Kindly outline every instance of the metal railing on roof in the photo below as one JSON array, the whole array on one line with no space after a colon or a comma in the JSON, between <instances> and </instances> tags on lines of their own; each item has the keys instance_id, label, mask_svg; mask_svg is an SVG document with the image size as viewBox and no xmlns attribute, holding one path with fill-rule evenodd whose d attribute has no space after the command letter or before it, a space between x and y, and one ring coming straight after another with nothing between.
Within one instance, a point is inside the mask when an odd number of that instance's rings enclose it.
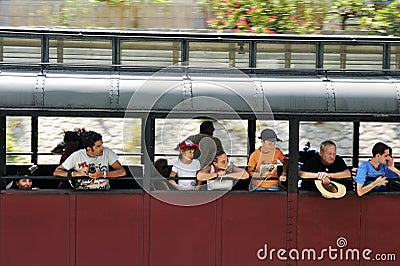
<instances>
[{"instance_id":1,"label":"metal railing on roof","mask_svg":"<svg viewBox=\"0 0 400 266\"><path fill-rule=\"evenodd\" d=\"M322 73L327 71L354 72L372 71L379 72L395 72L400 70L400 38L383 36L292 35L265 35L222 33L215 33L132 31L98 29L24 28L26 27L8 28L0 28L0 68L14 67L67 68L81 68L95 70L108 69L125 70L158 69L185 62L192 64L204 61L222 63L245 71L264 72L284 71Z\"/></svg>"}]
</instances>

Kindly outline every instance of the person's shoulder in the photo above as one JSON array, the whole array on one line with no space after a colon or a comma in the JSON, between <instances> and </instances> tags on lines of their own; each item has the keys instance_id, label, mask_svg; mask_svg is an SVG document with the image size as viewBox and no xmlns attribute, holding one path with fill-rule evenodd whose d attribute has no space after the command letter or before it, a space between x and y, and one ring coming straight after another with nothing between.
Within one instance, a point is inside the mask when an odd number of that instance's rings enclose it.
<instances>
[{"instance_id":1,"label":"person's shoulder","mask_svg":"<svg viewBox=\"0 0 400 266\"><path fill-rule=\"evenodd\" d=\"M199 160L197 159L193 159L192 164L197 166L200 167L201 167L201 164Z\"/></svg>"},{"instance_id":2,"label":"person's shoulder","mask_svg":"<svg viewBox=\"0 0 400 266\"><path fill-rule=\"evenodd\" d=\"M365 161L361 163L359 167L369 167L371 164L369 160L367 161Z\"/></svg>"},{"instance_id":3,"label":"person's shoulder","mask_svg":"<svg viewBox=\"0 0 400 266\"><path fill-rule=\"evenodd\" d=\"M197 135L198 134L193 134L195 135L191 135L186 138L192 141L194 140L192 139L195 139Z\"/></svg>"},{"instance_id":4,"label":"person's shoulder","mask_svg":"<svg viewBox=\"0 0 400 266\"><path fill-rule=\"evenodd\" d=\"M314 156L305 162L304 164L310 163L310 164L314 163L312 164L317 163L321 163L321 158L318 154L318 156Z\"/></svg>"},{"instance_id":5,"label":"person's shoulder","mask_svg":"<svg viewBox=\"0 0 400 266\"><path fill-rule=\"evenodd\" d=\"M202 138L204 134L200 133L196 134L194 134L189 136L189 137L186 138L190 140L194 143L195 143L195 141L200 139ZM196 144L198 144L197 142Z\"/></svg>"},{"instance_id":6,"label":"person's shoulder","mask_svg":"<svg viewBox=\"0 0 400 266\"><path fill-rule=\"evenodd\" d=\"M261 147L258 148L251 153L251 157L252 156L258 157L261 156L262 152L261 151Z\"/></svg>"},{"instance_id":7,"label":"person's shoulder","mask_svg":"<svg viewBox=\"0 0 400 266\"><path fill-rule=\"evenodd\" d=\"M375 170L375 169L371 164L369 160L367 161L365 161L361 163L357 169L357 175L359 175L362 173L360 172L367 173L372 173L370 172Z\"/></svg>"},{"instance_id":8,"label":"person's shoulder","mask_svg":"<svg viewBox=\"0 0 400 266\"><path fill-rule=\"evenodd\" d=\"M385 169L389 169L387 165L385 164L379 164L379 168L382 169L387 170Z\"/></svg>"},{"instance_id":9,"label":"person's shoulder","mask_svg":"<svg viewBox=\"0 0 400 266\"><path fill-rule=\"evenodd\" d=\"M86 150L84 149L80 149L76 151L75 151L68 156L67 159L70 158L75 158L79 156L85 156L86 154Z\"/></svg>"},{"instance_id":10,"label":"person's shoulder","mask_svg":"<svg viewBox=\"0 0 400 266\"><path fill-rule=\"evenodd\" d=\"M261 147L260 147L256 149L251 153L252 155L255 154L261 153Z\"/></svg>"},{"instance_id":11,"label":"person's shoulder","mask_svg":"<svg viewBox=\"0 0 400 266\"><path fill-rule=\"evenodd\" d=\"M341 156L337 154L335 158L334 164L336 162L344 162L345 164L345 162L342 156Z\"/></svg>"},{"instance_id":12,"label":"person's shoulder","mask_svg":"<svg viewBox=\"0 0 400 266\"><path fill-rule=\"evenodd\" d=\"M213 165L207 165L205 166L201 169L200 170L201 172L206 173L210 173L213 167Z\"/></svg>"},{"instance_id":13,"label":"person's shoulder","mask_svg":"<svg viewBox=\"0 0 400 266\"><path fill-rule=\"evenodd\" d=\"M213 136L209 136L213 139L218 141L222 141L217 137Z\"/></svg>"},{"instance_id":14,"label":"person's shoulder","mask_svg":"<svg viewBox=\"0 0 400 266\"><path fill-rule=\"evenodd\" d=\"M177 166L182 165L182 163L180 159L179 159L172 164L173 166Z\"/></svg>"},{"instance_id":15,"label":"person's shoulder","mask_svg":"<svg viewBox=\"0 0 400 266\"><path fill-rule=\"evenodd\" d=\"M309 159L305 162L304 163L301 168L301 169L306 168L310 166L315 166L313 167L320 165L322 163L320 157L321 156L316 156L314 157L313 157Z\"/></svg>"},{"instance_id":16,"label":"person's shoulder","mask_svg":"<svg viewBox=\"0 0 400 266\"><path fill-rule=\"evenodd\" d=\"M78 150L69 155L64 161L60 163L60 166L64 167L66 169L70 169L72 165L74 165L77 161L86 160L87 160L88 157L85 149L82 149Z\"/></svg>"}]
</instances>

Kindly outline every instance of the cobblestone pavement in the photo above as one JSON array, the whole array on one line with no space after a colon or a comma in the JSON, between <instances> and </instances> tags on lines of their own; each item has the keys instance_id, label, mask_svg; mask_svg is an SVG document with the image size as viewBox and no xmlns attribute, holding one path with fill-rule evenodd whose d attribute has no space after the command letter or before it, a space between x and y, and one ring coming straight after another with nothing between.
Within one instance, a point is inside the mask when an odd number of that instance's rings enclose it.
<instances>
[{"instance_id":1,"label":"cobblestone pavement","mask_svg":"<svg viewBox=\"0 0 400 266\"><path fill-rule=\"evenodd\" d=\"M39 153L48 153L62 138L63 130L71 130L84 127L88 130L93 130L102 134L105 145L122 154L127 145L136 145L133 151L140 152L140 119L126 124L124 119L106 118L78 118L40 117L39 122ZM309 138L313 147L318 148L319 143L327 139L332 139L337 143L339 155L352 155L352 123L344 122L331 122L327 123L309 122L300 124L300 138L305 137ZM165 121L161 120L156 122L156 152L177 154L174 149L179 141L190 135L198 132L200 122L192 120L179 120ZM400 141L399 137L400 127L399 123L361 123L360 134L360 155L370 156L372 146L378 141L382 141L393 147L394 154L400 154ZM226 150L231 154L246 154L247 144L247 122L225 120L214 123L216 128L215 135L221 139ZM17 141L17 145L21 151L30 151L30 127L31 123L29 117L14 117L11 124L13 125L12 132ZM275 127L278 135L284 142L277 144L284 152L288 152L288 139L289 131L288 122L284 121L267 122L263 121L258 124L258 131L266 126ZM41 163L52 163L58 161L58 156L43 156ZM131 138L124 136L124 126L133 134ZM129 144L134 138L137 144ZM257 146L259 141L257 138Z\"/></svg>"}]
</instances>

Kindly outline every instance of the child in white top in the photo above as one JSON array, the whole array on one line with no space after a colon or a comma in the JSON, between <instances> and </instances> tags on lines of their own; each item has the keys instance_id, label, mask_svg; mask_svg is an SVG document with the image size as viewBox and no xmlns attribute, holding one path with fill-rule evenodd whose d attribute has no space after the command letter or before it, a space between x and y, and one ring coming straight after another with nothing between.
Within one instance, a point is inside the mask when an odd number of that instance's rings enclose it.
<instances>
[{"instance_id":1,"label":"child in white top","mask_svg":"<svg viewBox=\"0 0 400 266\"><path fill-rule=\"evenodd\" d=\"M188 139L181 142L179 146L181 157L173 166L170 174L170 178L169 182L175 187L180 190L197 190L198 188L196 177L197 173L201 168L200 161L194 158L195 149L199 149L199 145L193 143ZM174 179L176 176L180 177L177 184ZM187 177L189 177L194 177L191 179Z\"/></svg>"}]
</instances>

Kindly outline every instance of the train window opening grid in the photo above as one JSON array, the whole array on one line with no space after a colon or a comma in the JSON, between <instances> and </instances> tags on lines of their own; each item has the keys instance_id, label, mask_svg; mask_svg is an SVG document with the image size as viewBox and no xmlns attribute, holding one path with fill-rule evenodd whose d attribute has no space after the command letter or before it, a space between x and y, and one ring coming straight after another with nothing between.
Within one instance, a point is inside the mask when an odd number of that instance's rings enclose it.
<instances>
[{"instance_id":1,"label":"train window opening grid","mask_svg":"<svg viewBox=\"0 0 400 266\"><path fill-rule=\"evenodd\" d=\"M189 37L187 42L184 37L173 37L173 41L167 40L162 36L142 36L139 41L122 35L93 36L88 33L79 32L79 38L73 33L59 35L56 31L47 35L39 34L40 38L30 33L8 34L0 38L0 63L9 64L47 64L65 67L111 67L160 68L187 61L192 64L212 61L243 69L272 70L276 69L287 70L299 70L307 72L323 69L334 71L377 71L398 70L400 65L398 43L385 40L370 40L366 37L355 37L350 45L348 39L340 42L340 38L330 38L314 39L305 42L296 38L279 40L274 38L267 41L263 39L249 41L237 35L234 39L217 38L213 39L198 37L194 40Z\"/></svg>"},{"instance_id":2,"label":"train window opening grid","mask_svg":"<svg viewBox=\"0 0 400 266\"><path fill-rule=\"evenodd\" d=\"M133 118L112 118L90 117L66 117L59 116L55 117L39 117L38 134L38 164L53 164L57 165L60 159L60 155L54 155L50 154L51 149L63 140L64 131L72 131L78 128L83 128L88 131L92 130L101 134L103 138L104 146L111 148L115 152L119 155L121 163L126 164L137 164L141 163L141 120Z\"/></svg>"},{"instance_id":3,"label":"train window opening grid","mask_svg":"<svg viewBox=\"0 0 400 266\"><path fill-rule=\"evenodd\" d=\"M400 158L400 123L388 122L360 122L360 163L366 161L372 157L372 148L374 144L380 141L390 146L393 150L393 154L396 164Z\"/></svg>"},{"instance_id":4,"label":"train window opening grid","mask_svg":"<svg viewBox=\"0 0 400 266\"><path fill-rule=\"evenodd\" d=\"M27 164L31 162L31 157L32 153L31 148L31 117L23 116L6 116L6 164Z\"/></svg>"},{"instance_id":5,"label":"train window opening grid","mask_svg":"<svg viewBox=\"0 0 400 266\"><path fill-rule=\"evenodd\" d=\"M367 70L371 71L378 70L382 70L383 66L383 45L345 45L339 44L335 45L331 44L324 44L324 68L334 70Z\"/></svg>"},{"instance_id":6,"label":"train window opening grid","mask_svg":"<svg viewBox=\"0 0 400 266\"><path fill-rule=\"evenodd\" d=\"M320 139L310 139L313 148L318 149L319 143L326 139L333 139L337 144L338 148L337 153L343 156L348 165L351 165L352 133L352 122L332 122L310 121L303 121L300 123L299 138L308 137L311 132L315 136L325 136ZM234 159L236 164L246 167L248 153L246 152L247 144L238 145L241 139L243 141L247 138L246 133L247 129L246 120L219 120L214 123L216 128L216 132L215 136L219 137L224 141L226 136L220 132L227 131L232 137L229 141L233 143L233 151L231 155ZM63 124L64 119L70 120L72 117L62 117L58 118L50 117L39 117L39 136L46 136L46 141L39 137L39 164L53 163L58 164L58 156L48 155L50 149L58 141L62 139L62 131L61 127L56 127L58 132L49 133L49 127L45 119L52 119L51 123ZM360 158L364 157L368 158L369 152L373 143L367 144L368 137L364 138L364 134L370 134L369 138L375 135L373 129L381 127L387 127L394 135L399 124L395 123L362 122L360 136ZM289 140L288 137L288 121L284 120L268 121L257 120L257 131L255 140L256 148L259 146L259 132L266 127L270 127L275 128L279 137L284 140L277 145L286 153ZM79 117L74 119L78 120L83 124L88 125L98 122L101 128L94 126L86 129L91 129L99 131L103 130L104 124L109 123L110 119L98 118ZM136 141L136 150L130 150L127 152L137 153L122 163L129 165L141 163L140 156L140 146L141 136L129 138ZM202 120L194 121L194 125L188 127L179 119L173 121L172 125L184 125L187 131L187 135L198 132L198 126ZM8 121L17 118L17 124L22 124L30 129L30 118L28 117L8 117ZM132 132L137 132L134 134L140 134L141 119L132 119ZM389 134L382 140L394 148L395 153L399 144L392 144L396 137ZM107 134L111 137L115 136L122 138L117 132L113 134L109 132L103 134L105 137L105 145L110 147L110 143L107 140ZM47 148L43 148L43 143L51 138L57 140ZM177 153L174 149L176 145L175 141L171 146L172 159L177 158ZM160 121L165 119L157 119L156 132L160 132ZM122 118L112 118L116 124L122 124ZM27 163L29 163L29 159L31 151L25 150ZM240 134L232 135L231 132L237 131L239 127L244 127L239 130ZM54 162L46 161L46 156L51 156ZM225 141L224 146L229 148L230 144ZM156 147L162 145L156 139ZM27 137L29 140L30 134L28 131ZM113 149L116 145L111 145ZM239 153L237 147L241 149Z\"/></svg>"},{"instance_id":7,"label":"train window opening grid","mask_svg":"<svg viewBox=\"0 0 400 266\"><path fill-rule=\"evenodd\" d=\"M316 44L302 44L294 43L296 44L284 43L264 43L260 42L262 43L257 43L257 68L274 69L314 69L316 64Z\"/></svg>"},{"instance_id":8,"label":"train window opening grid","mask_svg":"<svg viewBox=\"0 0 400 266\"><path fill-rule=\"evenodd\" d=\"M289 122L284 120L257 120L256 123L255 149L259 148L261 146L261 142L260 138L261 132L263 129L268 128L274 129L277 135L282 141L283 142L276 142L276 147L280 149L284 154L288 154L289 150Z\"/></svg>"},{"instance_id":9,"label":"train window opening grid","mask_svg":"<svg viewBox=\"0 0 400 266\"><path fill-rule=\"evenodd\" d=\"M49 62L54 64L79 65L108 65L112 64L112 44L110 40L97 40L89 39L85 40L63 39L51 39L49 42L50 47L49 50Z\"/></svg>"},{"instance_id":10,"label":"train window opening grid","mask_svg":"<svg viewBox=\"0 0 400 266\"><path fill-rule=\"evenodd\" d=\"M135 41L121 40L121 62L120 62L122 66L140 67L166 67L177 64L181 62L181 43L176 41Z\"/></svg>"},{"instance_id":11,"label":"train window opening grid","mask_svg":"<svg viewBox=\"0 0 400 266\"><path fill-rule=\"evenodd\" d=\"M393 70L400 70L400 45L391 44L391 52L390 65L390 69Z\"/></svg>"},{"instance_id":12,"label":"train window opening grid","mask_svg":"<svg viewBox=\"0 0 400 266\"><path fill-rule=\"evenodd\" d=\"M232 67L243 68L249 68L249 42L195 42L191 41L193 42L189 42L189 63L191 64L202 63L207 62L208 66L212 63L216 63L228 65Z\"/></svg>"},{"instance_id":13,"label":"train window opening grid","mask_svg":"<svg viewBox=\"0 0 400 266\"><path fill-rule=\"evenodd\" d=\"M306 138L310 141L311 147L319 152L319 147L322 142L326 140L331 140L336 143L337 149L337 154L341 156L345 161L348 166L352 166L353 148L353 122L338 121L334 122L310 121L300 121L299 136L299 140Z\"/></svg>"},{"instance_id":14,"label":"train window opening grid","mask_svg":"<svg viewBox=\"0 0 400 266\"><path fill-rule=\"evenodd\" d=\"M0 37L0 62L5 63L30 64L37 64L41 62L41 38L28 38Z\"/></svg>"},{"instance_id":15,"label":"train window opening grid","mask_svg":"<svg viewBox=\"0 0 400 266\"><path fill-rule=\"evenodd\" d=\"M200 125L203 121L210 120L212 121L215 129L213 136L220 139L224 149L237 165L244 167L247 165L248 149L247 126L247 120L239 120L231 119L221 120L205 119L156 119L155 134L155 152L156 158L166 157L170 165L174 163L178 158L179 151L176 150L177 144L192 135L198 134Z\"/></svg>"}]
</instances>

